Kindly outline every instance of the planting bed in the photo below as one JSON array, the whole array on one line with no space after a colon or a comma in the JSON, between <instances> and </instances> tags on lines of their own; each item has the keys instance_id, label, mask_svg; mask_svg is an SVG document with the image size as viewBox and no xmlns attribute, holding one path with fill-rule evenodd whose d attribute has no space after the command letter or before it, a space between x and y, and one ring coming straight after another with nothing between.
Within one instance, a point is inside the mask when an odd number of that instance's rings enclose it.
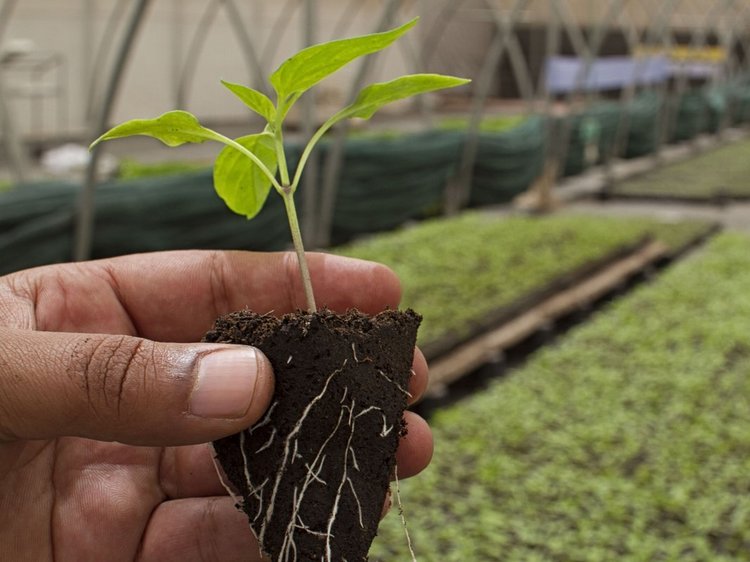
<instances>
[{"instance_id":1,"label":"planting bed","mask_svg":"<svg viewBox=\"0 0 750 562\"><path fill-rule=\"evenodd\" d=\"M615 186L607 195L620 198L648 198L697 202L723 202L729 199L750 199L750 141L743 141L720 148L679 163L663 167Z\"/></svg>"},{"instance_id":2,"label":"planting bed","mask_svg":"<svg viewBox=\"0 0 750 562\"><path fill-rule=\"evenodd\" d=\"M535 355L525 367L494 383L481 393L436 413L432 421L437 446L432 466L419 477L400 485L413 546L420 561L641 561L722 562L750 560L750 247L750 237L724 233L693 257L670 268L655 282L618 301L556 345ZM384 522L370 560L409 560L398 516L392 514Z\"/></svg>"},{"instance_id":3,"label":"planting bed","mask_svg":"<svg viewBox=\"0 0 750 562\"><path fill-rule=\"evenodd\" d=\"M427 221L413 227L340 248L339 253L379 261L390 266L400 275L404 288L403 306L418 310L424 317L418 341L428 358L433 359L483 331L534 304L543 296L579 280L583 274L640 245L645 237L652 236L664 242L673 252L705 233L712 225L702 222L663 223L646 219L618 219L579 215L547 217L498 217L492 214L468 213L455 219Z\"/></svg>"}]
</instances>

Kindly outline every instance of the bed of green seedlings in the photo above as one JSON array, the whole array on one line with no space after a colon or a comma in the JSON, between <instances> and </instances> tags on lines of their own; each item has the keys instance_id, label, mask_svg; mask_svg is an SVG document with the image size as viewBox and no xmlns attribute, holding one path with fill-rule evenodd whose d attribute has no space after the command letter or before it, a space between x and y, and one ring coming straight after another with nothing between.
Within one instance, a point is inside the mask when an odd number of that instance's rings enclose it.
<instances>
[{"instance_id":1,"label":"bed of green seedlings","mask_svg":"<svg viewBox=\"0 0 750 562\"><path fill-rule=\"evenodd\" d=\"M613 193L632 196L646 196L669 197L696 199L713 198L717 196L742 197L750 197L750 157L750 141L743 141L716 149L679 163L663 167L620 184L615 189Z\"/></svg>"},{"instance_id":2,"label":"bed of green seedlings","mask_svg":"<svg viewBox=\"0 0 750 562\"><path fill-rule=\"evenodd\" d=\"M646 219L618 219L579 215L534 218L519 216L502 218L492 214L468 213L454 219L426 221L408 229L382 235L338 249L339 253L382 262L393 268L400 276L404 290L402 305L418 311L425 317L418 337L421 344L452 336L459 340L471 334L475 325L489 313L509 306L519 299L550 284L557 278L603 258L619 248L635 244L649 233L677 248L706 230L708 225L701 222L661 223Z\"/></svg>"},{"instance_id":3,"label":"bed of green seedlings","mask_svg":"<svg viewBox=\"0 0 750 562\"><path fill-rule=\"evenodd\" d=\"M536 354L526 366L491 384L485 391L437 413L432 421L437 449L431 467L419 477L400 484L413 546L420 561L590 562L621 561L738 562L750 559L750 240L743 234L722 234L695 255L665 271L661 277L620 300L555 345ZM391 514L384 522L371 560L408 560L399 518Z\"/></svg>"}]
</instances>

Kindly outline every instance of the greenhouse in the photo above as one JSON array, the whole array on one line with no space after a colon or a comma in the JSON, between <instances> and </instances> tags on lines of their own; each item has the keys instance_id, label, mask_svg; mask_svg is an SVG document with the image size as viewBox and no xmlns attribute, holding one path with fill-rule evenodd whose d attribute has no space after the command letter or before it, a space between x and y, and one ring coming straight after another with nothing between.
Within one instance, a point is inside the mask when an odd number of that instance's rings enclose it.
<instances>
[{"instance_id":1,"label":"greenhouse","mask_svg":"<svg viewBox=\"0 0 750 562\"><path fill-rule=\"evenodd\" d=\"M537 562L750 561L750 4L745 0L163 0L0 0L0 483L0 556L3 560L440 561Z\"/></svg>"}]
</instances>

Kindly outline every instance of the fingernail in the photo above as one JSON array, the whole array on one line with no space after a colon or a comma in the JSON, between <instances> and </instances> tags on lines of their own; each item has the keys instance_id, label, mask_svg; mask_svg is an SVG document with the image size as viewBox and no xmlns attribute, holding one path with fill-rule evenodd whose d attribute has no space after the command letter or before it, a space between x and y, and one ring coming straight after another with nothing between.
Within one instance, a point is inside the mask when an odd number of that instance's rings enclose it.
<instances>
[{"instance_id":1,"label":"fingernail","mask_svg":"<svg viewBox=\"0 0 750 562\"><path fill-rule=\"evenodd\" d=\"M199 360L196 380L189 400L189 412L194 415L206 418L235 419L244 417L251 405L255 392L261 366L257 351L253 347L237 346L212 352L202 356Z\"/></svg>"}]
</instances>

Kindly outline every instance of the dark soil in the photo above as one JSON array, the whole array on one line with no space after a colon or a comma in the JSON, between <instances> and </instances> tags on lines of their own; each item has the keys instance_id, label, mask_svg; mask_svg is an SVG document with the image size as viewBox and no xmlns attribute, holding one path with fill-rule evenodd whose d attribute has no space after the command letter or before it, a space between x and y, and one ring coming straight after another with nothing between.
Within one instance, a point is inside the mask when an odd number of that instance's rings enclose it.
<instances>
[{"instance_id":1,"label":"dark soil","mask_svg":"<svg viewBox=\"0 0 750 562\"><path fill-rule=\"evenodd\" d=\"M355 311L340 316L325 310L314 314L300 312L280 319L244 311L221 317L203 341L253 345L264 352L274 367L276 386L273 401L265 418L246 431L215 442L216 457L265 552L274 561L312 560L360 562L367 559L367 552L375 536L395 464L395 453L400 437L406 430L403 420L417 330L421 317L412 311L386 311L372 318Z\"/></svg>"}]
</instances>

